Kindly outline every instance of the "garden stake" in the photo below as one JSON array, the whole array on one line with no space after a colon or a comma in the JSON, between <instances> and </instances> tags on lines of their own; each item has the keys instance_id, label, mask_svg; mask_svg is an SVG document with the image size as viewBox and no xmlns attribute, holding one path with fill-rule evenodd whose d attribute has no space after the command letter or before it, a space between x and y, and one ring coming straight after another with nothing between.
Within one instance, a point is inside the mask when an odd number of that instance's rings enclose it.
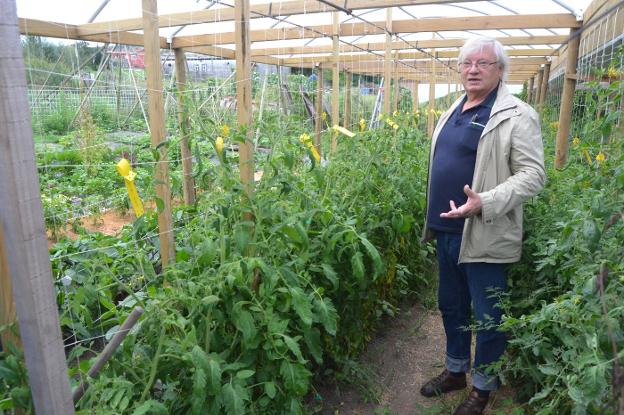
<instances>
[{"instance_id":1,"label":"garden stake","mask_svg":"<svg viewBox=\"0 0 624 415\"><path fill-rule=\"evenodd\" d=\"M107 362L129 332L136 323L144 311L142 307L136 306L124 322L122 326L102 352L100 356L87 373L88 377L92 378L97 375L106 362ZM76 403L81 399L88 387L88 383L82 381L72 394L73 402Z\"/></svg>"}]
</instances>

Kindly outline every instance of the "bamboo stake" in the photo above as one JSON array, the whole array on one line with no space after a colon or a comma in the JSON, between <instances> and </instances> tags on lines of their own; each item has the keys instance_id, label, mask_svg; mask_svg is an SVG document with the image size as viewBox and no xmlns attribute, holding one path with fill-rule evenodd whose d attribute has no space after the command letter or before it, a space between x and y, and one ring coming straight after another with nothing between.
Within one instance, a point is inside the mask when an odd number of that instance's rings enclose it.
<instances>
[{"instance_id":1,"label":"bamboo stake","mask_svg":"<svg viewBox=\"0 0 624 415\"><path fill-rule=\"evenodd\" d=\"M436 55L434 50L432 50L431 67L431 71L429 85L428 125L428 137L432 138L435 126L435 102L436 72Z\"/></svg>"},{"instance_id":2,"label":"bamboo stake","mask_svg":"<svg viewBox=\"0 0 624 415\"><path fill-rule=\"evenodd\" d=\"M350 129L351 119L351 107L352 107L351 103L352 85L353 80L352 79L352 73L348 71L345 71L345 84L344 107L344 119L343 124L345 128Z\"/></svg>"},{"instance_id":3,"label":"bamboo stake","mask_svg":"<svg viewBox=\"0 0 624 415\"><path fill-rule=\"evenodd\" d=\"M390 101L392 73L392 8L388 7L386 10L386 23L385 46L384 73L383 113L387 116L390 112L391 101Z\"/></svg>"},{"instance_id":4,"label":"bamboo stake","mask_svg":"<svg viewBox=\"0 0 624 415\"><path fill-rule=\"evenodd\" d=\"M315 132L314 145L319 155L322 157L321 135L322 127L322 119L323 107L322 103L323 97L323 69L320 63L317 67L317 87L316 92L315 115Z\"/></svg>"}]
</instances>

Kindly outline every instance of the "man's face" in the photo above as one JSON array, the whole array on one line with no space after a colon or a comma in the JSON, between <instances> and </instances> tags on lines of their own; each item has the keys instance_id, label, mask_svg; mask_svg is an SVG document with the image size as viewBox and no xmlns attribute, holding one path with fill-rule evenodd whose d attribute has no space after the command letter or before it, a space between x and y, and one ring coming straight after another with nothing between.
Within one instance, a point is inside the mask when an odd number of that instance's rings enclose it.
<instances>
[{"instance_id":1,"label":"man's face","mask_svg":"<svg viewBox=\"0 0 624 415\"><path fill-rule=\"evenodd\" d=\"M496 55L492 47L487 46L479 50L467 55L460 64L461 77L462 83L468 95L479 96L486 95L494 89L502 78L503 72L500 68L496 58Z\"/></svg>"}]
</instances>

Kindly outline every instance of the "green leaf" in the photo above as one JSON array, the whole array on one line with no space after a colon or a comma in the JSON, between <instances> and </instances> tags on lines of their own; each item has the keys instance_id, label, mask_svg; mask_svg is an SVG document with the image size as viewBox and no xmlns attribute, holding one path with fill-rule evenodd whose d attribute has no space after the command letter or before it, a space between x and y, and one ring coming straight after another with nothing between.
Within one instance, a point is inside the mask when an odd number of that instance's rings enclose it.
<instances>
[{"instance_id":1,"label":"green leaf","mask_svg":"<svg viewBox=\"0 0 624 415\"><path fill-rule=\"evenodd\" d=\"M257 333L253 317L248 311L242 310L240 305L236 305L234 309L233 314L233 322L239 331L241 331L243 336L243 342L247 345L251 344L253 340L255 340Z\"/></svg>"},{"instance_id":2,"label":"green leaf","mask_svg":"<svg viewBox=\"0 0 624 415\"><path fill-rule=\"evenodd\" d=\"M330 281L332 285L334 290L337 290L339 287L339 283L338 278L336 273L330 264L322 263L321 267L326 278Z\"/></svg>"},{"instance_id":3,"label":"green leaf","mask_svg":"<svg viewBox=\"0 0 624 415\"><path fill-rule=\"evenodd\" d=\"M293 338L287 335L283 335L284 340L286 344L291 351L297 358L300 363L306 363L306 361L303 357L298 343L298 338L299 340L300 336Z\"/></svg>"},{"instance_id":4,"label":"green leaf","mask_svg":"<svg viewBox=\"0 0 624 415\"><path fill-rule=\"evenodd\" d=\"M316 313L319 320L324 327L327 332L332 335L336 335L337 325L337 312L333 304L329 298L318 298L314 300L314 306Z\"/></svg>"},{"instance_id":5,"label":"green leaf","mask_svg":"<svg viewBox=\"0 0 624 415\"><path fill-rule=\"evenodd\" d=\"M376 247L365 238L360 238L360 239L366 250L373 263L374 267L374 276L376 277L383 272L383 263L379 252Z\"/></svg>"},{"instance_id":6,"label":"green leaf","mask_svg":"<svg viewBox=\"0 0 624 415\"><path fill-rule=\"evenodd\" d=\"M240 228L239 228L235 231L235 235L234 235L236 243L237 249L240 253L244 253L250 239L250 234L247 230Z\"/></svg>"},{"instance_id":7,"label":"green leaf","mask_svg":"<svg viewBox=\"0 0 624 415\"><path fill-rule=\"evenodd\" d=\"M208 365L207 374L208 374L207 378L208 388L209 393L214 396L218 395L221 385L222 370L219 362L212 358L210 358Z\"/></svg>"},{"instance_id":8,"label":"green leaf","mask_svg":"<svg viewBox=\"0 0 624 415\"><path fill-rule=\"evenodd\" d=\"M359 250L352 255L351 260L352 271L355 278L361 282L364 278L365 272L362 253Z\"/></svg>"},{"instance_id":9,"label":"green leaf","mask_svg":"<svg viewBox=\"0 0 624 415\"><path fill-rule=\"evenodd\" d=\"M274 399L276 395L276 387L274 382L266 382L264 385L265 392L269 398Z\"/></svg>"},{"instance_id":10,"label":"green leaf","mask_svg":"<svg viewBox=\"0 0 624 415\"><path fill-rule=\"evenodd\" d=\"M303 289L296 287L298 288L291 288L290 291L292 298L293 303L293 307L298 315L301 319L305 326L309 327L312 323L312 312L310 300L308 296L301 290Z\"/></svg>"},{"instance_id":11,"label":"green leaf","mask_svg":"<svg viewBox=\"0 0 624 415\"><path fill-rule=\"evenodd\" d=\"M193 382L191 399L191 414L196 415L201 414L204 407L206 396L206 374L203 368L196 365L195 370L193 376Z\"/></svg>"},{"instance_id":12,"label":"green leaf","mask_svg":"<svg viewBox=\"0 0 624 415\"><path fill-rule=\"evenodd\" d=\"M320 331L315 327L304 329L304 340L310 352L316 363L321 364L323 360L322 359L322 353L321 344Z\"/></svg>"},{"instance_id":13,"label":"green leaf","mask_svg":"<svg viewBox=\"0 0 624 415\"><path fill-rule=\"evenodd\" d=\"M160 198L155 196L154 199L156 204L157 210L158 213L162 213L165 209L165 204L163 200L163 199Z\"/></svg>"},{"instance_id":14,"label":"green leaf","mask_svg":"<svg viewBox=\"0 0 624 415\"><path fill-rule=\"evenodd\" d=\"M242 370L237 372L236 377L241 380L246 379L254 375L256 371L252 370Z\"/></svg>"},{"instance_id":15,"label":"green leaf","mask_svg":"<svg viewBox=\"0 0 624 415\"><path fill-rule=\"evenodd\" d=\"M245 390L238 384L234 385L231 383L226 383L222 388L222 395L223 403L225 407L227 414L232 415L245 415L245 408L244 399L246 395Z\"/></svg>"},{"instance_id":16,"label":"green leaf","mask_svg":"<svg viewBox=\"0 0 624 415\"><path fill-rule=\"evenodd\" d=\"M280 368L280 374L284 382L284 385L287 391L298 396L302 396L307 393L309 386L309 381L311 374L304 366L298 363L291 363L283 359Z\"/></svg>"},{"instance_id":17,"label":"green leaf","mask_svg":"<svg viewBox=\"0 0 624 415\"><path fill-rule=\"evenodd\" d=\"M144 415L148 413L151 415L154 414L154 415L161 414L166 415L168 412L167 408L161 403L157 401L153 400L144 401L140 406L136 408L132 415Z\"/></svg>"}]
</instances>

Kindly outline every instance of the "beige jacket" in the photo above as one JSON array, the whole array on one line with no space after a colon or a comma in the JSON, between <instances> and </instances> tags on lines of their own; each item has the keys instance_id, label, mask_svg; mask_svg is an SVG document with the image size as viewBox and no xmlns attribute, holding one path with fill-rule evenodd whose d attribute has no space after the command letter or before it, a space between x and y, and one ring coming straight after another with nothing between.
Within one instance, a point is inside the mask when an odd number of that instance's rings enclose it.
<instances>
[{"instance_id":1,"label":"beige jacket","mask_svg":"<svg viewBox=\"0 0 624 415\"><path fill-rule=\"evenodd\" d=\"M543 147L539 117L534 109L509 93L505 85L501 83L488 121L478 144L472 189L479 194L482 204L482 211L480 215L466 219L463 230L459 259L459 263L476 262L509 263L518 261L521 256L522 242L523 202L536 194L543 188L546 178L543 156ZM461 97L440 118L432 138L429 165L429 176L431 173L431 165L438 135L454 110L461 103ZM423 241L429 240L434 236L432 231L427 228L426 213L423 234ZM428 182L427 199L430 191Z\"/></svg>"}]
</instances>

